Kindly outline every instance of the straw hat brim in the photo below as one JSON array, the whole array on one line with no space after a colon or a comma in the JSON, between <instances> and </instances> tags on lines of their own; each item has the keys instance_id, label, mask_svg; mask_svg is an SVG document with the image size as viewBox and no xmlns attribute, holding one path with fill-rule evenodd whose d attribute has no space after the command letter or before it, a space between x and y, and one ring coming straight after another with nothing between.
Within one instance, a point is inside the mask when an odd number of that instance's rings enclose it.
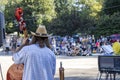
<instances>
[{"instance_id":1,"label":"straw hat brim","mask_svg":"<svg viewBox=\"0 0 120 80\"><path fill-rule=\"evenodd\" d=\"M31 31L31 35L39 37L49 37L49 35L47 34L38 34Z\"/></svg>"}]
</instances>

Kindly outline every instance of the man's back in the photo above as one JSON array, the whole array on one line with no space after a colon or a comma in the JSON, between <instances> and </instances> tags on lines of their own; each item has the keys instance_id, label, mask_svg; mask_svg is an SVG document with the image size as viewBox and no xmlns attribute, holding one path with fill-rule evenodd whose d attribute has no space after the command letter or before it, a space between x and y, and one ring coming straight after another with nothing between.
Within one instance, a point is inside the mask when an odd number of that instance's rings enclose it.
<instances>
[{"instance_id":1,"label":"man's back","mask_svg":"<svg viewBox=\"0 0 120 80\"><path fill-rule=\"evenodd\" d=\"M21 58L22 58L20 62L22 63L22 61L24 65L23 80L54 80L55 68L56 63L55 60L55 56L53 52L48 48L47 47L41 48L38 46L40 45L34 44L33 45L27 46L23 48L20 52L21 55L22 53Z\"/></svg>"}]
</instances>

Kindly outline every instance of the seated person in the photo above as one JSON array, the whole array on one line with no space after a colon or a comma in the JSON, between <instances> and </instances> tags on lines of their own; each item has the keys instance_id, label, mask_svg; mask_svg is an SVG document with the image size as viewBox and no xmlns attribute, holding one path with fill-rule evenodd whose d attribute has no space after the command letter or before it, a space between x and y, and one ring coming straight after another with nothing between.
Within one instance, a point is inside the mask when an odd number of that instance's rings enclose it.
<instances>
[{"instance_id":1,"label":"seated person","mask_svg":"<svg viewBox=\"0 0 120 80\"><path fill-rule=\"evenodd\" d=\"M105 41L101 47L103 50L104 55L113 55L114 54L112 46L106 42Z\"/></svg>"}]
</instances>

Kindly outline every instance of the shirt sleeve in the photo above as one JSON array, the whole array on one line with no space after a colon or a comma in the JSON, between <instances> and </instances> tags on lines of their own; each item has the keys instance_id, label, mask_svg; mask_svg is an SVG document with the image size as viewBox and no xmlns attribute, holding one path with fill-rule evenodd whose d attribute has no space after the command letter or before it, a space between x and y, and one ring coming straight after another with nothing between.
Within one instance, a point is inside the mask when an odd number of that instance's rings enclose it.
<instances>
[{"instance_id":1,"label":"shirt sleeve","mask_svg":"<svg viewBox=\"0 0 120 80\"><path fill-rule=\"evenodd\" d=\"M56 57L54 55L53 62L53 70L52 68L53 72L53 75L55 75L56 69Z\"/></svg>"},{"instance_id":2,"label":"shirt sleeve","mask_svg":"<svg viewBox=\"0 0 120 80\"><path fill-rule=\"evenodd\" d=\"M13 55L13 60L15 64L19 64L24 63L24 61L26 51L24 46L21 50Z\"/></svg>"}]
</instances>

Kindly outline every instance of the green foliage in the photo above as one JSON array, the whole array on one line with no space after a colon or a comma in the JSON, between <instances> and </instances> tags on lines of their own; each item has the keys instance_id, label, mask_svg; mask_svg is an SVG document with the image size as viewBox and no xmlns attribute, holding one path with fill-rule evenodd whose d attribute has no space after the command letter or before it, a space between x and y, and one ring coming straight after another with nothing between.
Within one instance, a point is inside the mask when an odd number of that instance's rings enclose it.
<instances>
[{"instance_id":1,"label":"green foliage","mask_svg":"<svg viewBox=\"0 0 120 80\"><path fill-rule=\"evenodd\" d=\"M38 24L41 24L46 25L47 29L48 29L48 33L51 33L55 35L63 35L61 36L67 35L71 35L79 33L88 34L95 34L96 36L105 35L110 35L116 33L120 33L120 28L119 30L120 23L120 19L119 14L120 16L120 10L119 6L120 2L119 0L9 0L8 4L5 7L5 13L6 27L6 31L9 33L16 31L18 28L14 26L16 26L14 14L15 9L17 6L22 7L24 11L24 15L23 17L25 20L29 31L35 31ZM105 1L104 3L102 2ZM101 10L102 8L102 12ZM103 11L103 15L102 13ZM11 24L13 25L10 25ZM11 27L12 26L14 27Z\"/></svg>"},{"instance_id":2,"label":"green foliage","mask_svg":"<svg viewBox=\"0 0 120 80\"><path fill-rule=\"evenodd\" d=\"M57 11L57 16L60 16L65 14L66 13L70 14L71 12L74 1L75 0L54 0L55 8L56 13Z\"/></svg>"},{"instance_id":3,"label":"green foliage","mask_svg":"<svg viewBox=\"0 0 120 80\"><path fill-rule=\"evenodd\" d=\"M26 23L28 31L35 31L38 24L43 24L45 22L50 22L54 17L55 19L56 15L54 8L55 7L54 4L54 0L45 0L47 1L41 0L36 0L38 1L34 0L10 0L6 5L5 12L6 28L7 33L17 31L16 29L9 29L10 25L9 27L9 23L12 23L16 25L13 25L13 28L15 28L18 23L14 23L15 19L16 21L14 14L16 8L18 7L22 7L24 12L24 13L23 17Z\"/></svg>"},{"instance_id":4,"label":"green foliage","mask_svg":"<svg viewBox=\"0 0 120 80\"><path fill-rule=\"evenodd\" d=\"M71 35L79 33L85 33L90 34L91 31L89 31L93 29L90 27L93 27L95 20L94 20L95 18L89 15L91 14L90 6L86 5L88 4L83 1L85 0L80 0L82 1L78 0L77 2L73 0L55 0L55 5L56 5L55 9L57 13L57 18L55 19L46 26L50 27L48 29L50 30L47 30L51 33L58 35Z\"/></svg>"},{"instance_id":5,"label":"green foliage","mask_svg":"<svg viewBox=\"0 0 120 80\"><path fill-rule=\"evenodd\" d=\"M119 28L120 24L120 15L119 17L120 13L119 12L117 13L112 14L114 15L108 16L110 15L105 15L101 16L101 17L98 21L97 26L96 24L97 30L96 28L95 34L99 35L97 36L103 35L108 36L112 34L120 33L120 26Z\"/></svg>"},{"instance_id":6,"label":"green foliage","mask_svg":"<svg viewBox=\"0 0 120 80\"><path fill-rule=\"evenodd\" d=\"M103 7L100 15L98 16L100 16L96 22L97 22L95 28L95 29L92 33L97 35L95 36L105 35L103 36L108 36L112 34L115 34L120 33L120 28L119 30L120 22L120 15L119 17L120 13L120 1L118 0L104 0Z\"/></svg>"},{"instance_id":7,"label":"green foliage","mask_svg":"<svg viewBox=\"0 0 120 80\"><path fill-rule=\"evenodd\" d=\"M99 12L101 11L102 7L102 2L103 0L98 1L100 0L79 0L78 4L81 5L82 4L83 5L82 10L82 11L86 11L89 15L97 18Z\"/></svg>"},{"instance_id":8,"label":"green foliage","mask_svg":"<svg viewBox=\"0 0 120 80\"><path fill-rule=\"evenodd\" d=\"M57 35L63 35L61 36L66 35L71 35L79 33L85 33L90 34L90 30L94 23L94 19L93 19L86 15L86 16L83 14L79 14L77 11L75 15L74 13L69 14L65 14L61 16L59 16L59 17L55 19L50 23L49 23L48 27L49 25L49 30L47 31L51 31L49 32Z\"/></svg>"},{"instance_id":9,"label":"green foliage","mask_svg":"<svg viewBox=\"0 0 120 80\"><path fill-rule=\"evenodd\" d=\"M0 0L0 11L3 12L5 8L5 4L9 1L5 0Z\"/></svg>"},{"instance_id":10,"label":"green foliage","mask_svg":"<svg viewBox=\"0 0 120 80\"><path fill-rule=\"evenodd\" d=\"M119 12L120 10L120 0L105 0L103 6L103 12L108 15L111 15L115 13L113 12Z\"/></svg>"}]
</instances>

